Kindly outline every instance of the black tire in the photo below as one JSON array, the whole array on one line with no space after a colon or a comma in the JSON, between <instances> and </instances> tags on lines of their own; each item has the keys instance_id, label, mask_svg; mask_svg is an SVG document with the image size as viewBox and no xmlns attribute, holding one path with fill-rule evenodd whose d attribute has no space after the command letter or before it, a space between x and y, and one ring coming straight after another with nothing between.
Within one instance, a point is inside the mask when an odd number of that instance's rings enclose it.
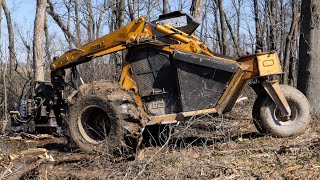
<instances>
[{"instance_id":1,"label":"black tire","mask_svg":"<svg viewBox=\"0 0 320 180\"><path fill-rule=\"evenodd\" d=\"M108 152L109 155L127 155L131 156L137 153L142 137L143 124L138 111L133 97L117 83L106 81L95 81L91 83L82 85L78 94L75 96L76 98L70 109L68 124L69 133L68 131L70 145L76 144L81 150L92 153L104 153Z\"/></svg>"},{"instance_id":2,"label":"black tire","mask_svg":"<svg viewBox=\"0 0 320 180\"><path fill-rule=\"evenodd\" d=\"M298 135L302 133L309 127L310 121L310 106L308 101L304 94L299 91L293 87L285 85L281 85L281 89L284 95L288 102L292 112L290 118L288 119L282 116L280 110L276 106L270 96L266 94L258 96L254 104L252 114L254 123L257 129L260 133L264 133L269 134L276 137L285 137L294 136Z\"/></svg>"},{"instance_id":3,"label":"black tire","mask_svg":"<svg viewBox=\"0 0 320 180\"><path fill-rule=\"evenodd\" d=\"M125 130L121 127L120 122L121 120L118 114L116 109L112 103L103 97L99 96L87 96L82 98L78 101L71 107L70 116L68 124L71 138L79 147L82 150L89 152L104 152L113 153L117 150L121 150L121 145L124 139Z\"/></svg>"}]
</instances>

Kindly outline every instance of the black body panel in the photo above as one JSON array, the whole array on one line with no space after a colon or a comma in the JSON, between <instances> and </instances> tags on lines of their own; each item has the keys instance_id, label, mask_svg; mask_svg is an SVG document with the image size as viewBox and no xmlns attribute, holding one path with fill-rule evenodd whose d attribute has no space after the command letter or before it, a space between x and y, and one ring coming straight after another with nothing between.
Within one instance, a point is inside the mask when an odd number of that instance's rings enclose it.
<instances>
[{"instance_id":1,"label":"black body panel","mask_svg":"<svg viewBox=\"0 0 320 180\"><path fill-rule=\"evenodd\" d=\"M239 67L237 64L230 63L199 55L191 54L178 51L174 53L175 62L177 63L178 70L177 68L179 84L181 100L182 112L190 111L215 107L223 93Z\"/></svg>"},{"instance_id":2,"label":"black body panel","mask_svg":"<svg viewBox=\"0 0 320 180\"><path fill-rule=\"evenodd\" d=\"M131 63L130 64L131 69L139 90L139 93L143 100L146 108L149 114L156 115L168 114L169 113L177 112L181 111L179 98L178 94L177 81L177 77L176 68L171 61L169 55L164 53L159 50L153 48L149 48L143 47L141 48L137 47L130 50L128 54L128 58Z\"/></svg>"}]
</instances>

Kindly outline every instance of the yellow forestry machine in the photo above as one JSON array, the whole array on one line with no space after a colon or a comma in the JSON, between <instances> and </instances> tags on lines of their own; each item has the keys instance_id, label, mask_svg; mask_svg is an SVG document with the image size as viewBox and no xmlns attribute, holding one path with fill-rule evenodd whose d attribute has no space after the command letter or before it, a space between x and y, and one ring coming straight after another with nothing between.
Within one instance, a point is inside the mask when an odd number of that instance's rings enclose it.
<instances>
[{"instance_id":1,"label":"yellow forestry machine","mask_svg":"<svg viewBox=\"0 0 320 180\"><path fill-rule=\"evenodd\" d=\"M51 64L51 82L37 82L34 95L31 99L21 100L18 111L11 111L11 125L18 131L38 132L42 129L51 129L58 130L66 124L68 134L79 148L85 151L92 152L120 149L124 146L132 150L138 147L142 139L142 134L145 128L151 125L175 123L188 120L193 116L208 114L222 114L231 110L245 86L249 84L257 94L252 113L254 123L259 132L269 134L276 137L283 137L294 136L304 132L308 128L310 121L310 107L307 99L301 92L294 88L286 85L280 85L276 77L283 73L277 53L273 52L263 52L244 56L236 59L213 53L210 49L193 34L199 24L189 15L179 12L175 12L160 16L156 21L148 22L145 17L140 17L121 28L115 31L78 48L68 51L59 57L55 58ZM121 76L117 82L99 81L81 85L66 97L65 89L70 83L65 82L65 70L69 67L76 78L79 74L76 66L102 56L121 51L125 54L121 64Z\"/></svg>"}]
</instances>

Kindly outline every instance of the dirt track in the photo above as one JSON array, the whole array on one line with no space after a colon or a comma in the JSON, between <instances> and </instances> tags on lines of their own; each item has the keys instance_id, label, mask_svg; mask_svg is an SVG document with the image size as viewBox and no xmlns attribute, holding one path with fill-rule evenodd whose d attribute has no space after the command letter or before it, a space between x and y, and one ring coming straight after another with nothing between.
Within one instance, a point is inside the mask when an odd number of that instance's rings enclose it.
<instances>
[{"instance_id":1,"label":"dirt track","mask_svg":"<svg viewBox=\"0 0 320 180\"><path fill-rule=\"evenodd\" d=\"M1 137L0 144L0 179L32 179L36 177L40 179L62 179L66 178L81 179L216 179L240 179L319 179L320 157L320 128L315 119L307 132L300 136L292 138L275 138L258 134L251 122L248 109L237 108L225 117L217 118L204 117L203 120L192 120L186 124L174 128L174 132L170 140L163 146L151 146L144 144L135 160L119 160L111 161L104 155L96 156L70 151L64 138L47 136L39 138L21 134L15 138Z\"/></svg>"}]
</instances>

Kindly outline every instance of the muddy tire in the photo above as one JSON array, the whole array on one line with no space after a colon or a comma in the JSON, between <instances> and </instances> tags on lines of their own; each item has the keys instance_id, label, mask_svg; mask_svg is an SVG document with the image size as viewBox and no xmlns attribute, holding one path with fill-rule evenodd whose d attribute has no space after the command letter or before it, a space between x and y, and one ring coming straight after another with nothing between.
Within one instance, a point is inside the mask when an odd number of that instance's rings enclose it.
<instances>
[{"instance_id":1,"label":"muddy tire","mask_svg":"<svg viewBox=\"0 0 320 180\"><path fill-rule=\"evenodd\" d=\"M130 118L122 112L123 109L119 108L124 103L134 103L132 98L125 90L121 89L119 85L108 82L103 82L99 83L96 82L80 87L80 94L70 109L68 124L70 138L81 150L92 153L107 153L110 155L127 153L136 148L131 146L138 146L139 143L133 144L131 139L128 147L128 136L132 139L129 132L125 127L131 122L126 122ZM134 123L131 127L136 125Z\"/></svg>"},{"instance_id":2,"label":"muddy tire","mask_svg":"<svg viewBox=\"0 0 320 180\"><path fill-rule=\"evenodd\" d=\"M108 100L100 96L87 96L78 101L76 105L71 108L69 123L70 136L74 142L78 145L80 149L89 152L110 152L114 150L118 147L120 147L122 141L123 131L119 123L119 119L116 112L115 108L112 103L108 102Z\"/></svg>"},{"instance_id":3,"label":"muddy tire","mask_svg":"<svg viewBox=\"0 0 320 180\"><path fill-rule=\"evenodd\" d=\"M285 85L281 85L281 89L284 95L288 102L292 112L289 118L282 116L280 111L268 94L258 96L254 104L252 114L254 123L257 129L260 133L269 134L276 137L284 137L295 136L300 134L304 132L308 127L310 123L310 106L308 101L304 94L298 90L290 86Z\"/></svg>"}]
</instances>

